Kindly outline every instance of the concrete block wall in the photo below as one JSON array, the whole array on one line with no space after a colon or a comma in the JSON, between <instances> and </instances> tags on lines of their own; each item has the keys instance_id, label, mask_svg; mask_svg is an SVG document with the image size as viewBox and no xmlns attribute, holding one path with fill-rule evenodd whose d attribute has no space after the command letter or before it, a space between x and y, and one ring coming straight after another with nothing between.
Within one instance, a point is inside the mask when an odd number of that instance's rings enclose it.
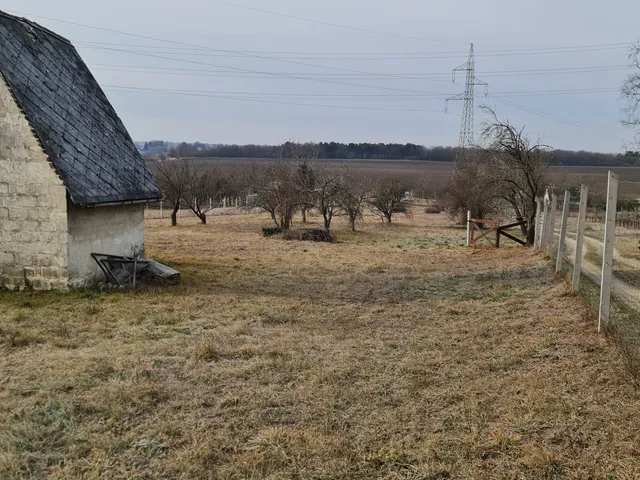
<instances>
[{"instance_id":1,"label":"concrete block wall","mask_svg":"<svg viewBox=\"0 0 640 480\"><path fill-rule=\"evenodd\" d=\"M103 279L103 275L90 253L97 253L117 255L132 255L132 246L143 247L144 243L144 205L107 206L88 208L81 207L68 203L69 284L73 288L80 288L90 286Z\"/></svg>"},{"instance_id":2,"label":"concrete block wall","mask_svg":"<svg viewBox=\"0 0 640 480\"><path fill-rule=\"evenodd\" d=\"M0 288L14 289L33 288L39 290L66 289L68 278L68 244L66 188L53 168L1 75L0 76Z\"/></svg>"}]
</instances>

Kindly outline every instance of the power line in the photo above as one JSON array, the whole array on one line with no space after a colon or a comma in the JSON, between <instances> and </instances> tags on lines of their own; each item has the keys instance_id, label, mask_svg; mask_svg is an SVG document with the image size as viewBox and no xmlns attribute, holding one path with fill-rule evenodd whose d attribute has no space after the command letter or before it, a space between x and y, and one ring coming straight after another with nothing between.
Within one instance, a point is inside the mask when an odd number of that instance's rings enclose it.
<instances>
[{"instance_id":1,"label":"power line","mask_svg":"<svg viewBox=\"0 0 640 480\"><path fill-rule=\"evenodd\" d=\"M288 14L252 7L223 0L210 0L210 1L235 7L267 14L322 25L354 31L392 37L432 42L437 43L460 44L459 42L453 42L440 40L436 40L425 38L385 32L374 30L326 22Z\"/></svg>"},{"instance_id":2,"label":"power line","mask_svg":"<svg viewBox=\"0 0 640 480\"><path fill-rule=\"evenodd\" d=\"M605 126L584 124L583 122L578 122L562 117L547 113L503 99L497 98L495 96L491 95L495 100L516 109L544 118L578 128L594 131L604 129L613 130L611 127Z\"/></svg>"},{"instance_id":3,"label":"power line","mask_svg":"<svg viewBox=\"0 0 640 480\"><path fill-rule=\"evenodd\" d=\"M357 61L369 61L392 60L396 61L405 60L410 61L465 58L465 54L461 53L435 54L428 53L418 54L385 54L388 56L379 56L384 54L362 54L358 56L343 56L315 54L292 56L276 56L263 54L259 55L248 51L221 49L214 49L206 47L197 47L191 50L177 51L157 51L158 48L168 49L167 47L151 46L138 46L136 52L174 54L189 56L232 58L249 57L318 67L318 65L309 65L297 61L302 60ZM533 51L517 51L498 53L478 53L477 57L527 56L532 55L567 54L586 52L605 51L628 48L628 43L623 46L612 46L593 48L549 50ZM124 44L113 44L98 42L89 42L77 41L75 45L87 48L99 49L103 46L117 46L130 48L135 46ZM168 47L172 50L180 50L174 47Z\"/></svg>"},{"instance_id":4,"label":"power line","mask_svg":"<svg viewBox=\"0 0 640 480\"><path fill-rule=\"evenodd\" d=\"M233 52L272 55L311 55L344 56L363 55L377 57L386 55L399 56L447 55L462 56L466 56L467 52L343 52L322 52L280 51L249 50L232 50ZM617 43L581 45L575 45L552 47L545 47L514 49L495 49L481 50L482 54L496 53L539 52L560 50L570 52L574 50L605 49L612 48L626 48L632 45L632 42L619 42ZM99 42L88 40L74 40L73 43L77 43L123 47L156 48L160 48L176 50L195 51L207 50L210 48L201 46L185 47L174 47L150 45Z\"/></svg>"},{"instance_id":5,"label":"power line","mask_svg":"<svg viewBox=\"0 0 640 480\"><path fill-rule=\"evenodd\" d=\"M355 70L312 64L290 60L239 52L231 50L219 49L180 42L154 37L99 27L41 16L31 15L36 18L41 18L90 29L112 33L138 38L190 47L200 48L213 51L227 53L237 53L241 56L251 58L261 59L294 64L319 68L329 69L355 73L372 73ZM106 50L117 51L141 55L154 56L155 54L144 52L136 52L104 47L84 47L87 48L100 48ZM222 66L212 65L221 68L232 68ZM29 15L24 13L14 12L20 15ZM251 71L247 70L248 72L257 73L265 73L261 72ZM372 88L381 88L379 87L369 87ZM159 56L156 58L164 58Z\"/></svg>"},{"instance_id":6,"label":"power line","mask_svg":"<svg viewBox=\"0 0 640 480\"><path fill-rule=\"evenodd\" d=\"M167 88L159 89L155 89L124 85L107 85L112 88L117 88L178 93L189 93L207 95L240 96L248 96L253 98L266 97L314 98L365 99L409 99L432 98L442 98L451 95L445 92L430 92L403 94L363 94L341 93L294 93L272 92L228 91L197 90L191 89L171 89ZM503 97L526 95L547 95L551 94L562 95L567 91L531 90L533 91L508 92L495 92L489 96L503 103L507 103L513 106L517 106ZM571 90L572 93L580 93L584 90ZM534 111L528 107L521 107ZM597 88L593 91L599 91Z\"/></svg>"},{"instance_id":7,"label":"power line","mask_svg":"<svg viewBox=\"0 0 640 480\"><path fill-rule=\"evenodd\" d=\"M246 78L264 78L264 75L254 75L232 74L225 70L195 69L176 68L113 64L91 64L91 68L118 71L125 71L132 69L137 71L132 73L161 73L166 72L170 74L204 74L201 76L224 76ZM580 67L552 69L508 70L487 71L479 74L486 77L517 76L569 74L591 73L628 70L629 66L623 65L606 65L604 66ZM386 79L411 79L423 81L425 77L448 77L447 83L450 83L450 72L438 72L426 73L414 72L412 73L378 73ZM367 73L357 74L320 73L272 72L271 73L282 73L292 75L303 75L308 77L357 78L370 80L378 77L369 77Z\"/></svg>"},{"instance_id":8,"label":"power line","mask_svg":"<svg viewBox=\"0 0 640 480\"><path fill-rule=\"evenodd\" d=\"M396 112L433 113L442 113L442 110L420 109L397 109L370 107L362 107L342 105L322 104L287 102L254 98L218 95L188 91L178 91L137 87L113 85L104 85L105 90L116 91L125 91L139 93L147 93L163 95L173 95L212 98L228 100L273 104L300 106L326 108L358 110Z\"/></svg>"},{"instance_id":9,"label":"power line","mask_svg":"<svg viewBox=\"0 0 640 480\"><path fill-rule=\"evenodd\" d=\"M307 81L356 87L361 88L369 88L373 89L414 93L427 93L419 90L402 89L387 87L359 84L340 82L332 80L317 78L311 78L302 76L280 73L261 71L236 67L232 67L207 63L170 57L148 53L134 53L124 50L105 48L107 50L133 54L153 58L163 59L192 64L221 68L239 72L267 75L276 77Z\"/></svg>"}]
</instances>

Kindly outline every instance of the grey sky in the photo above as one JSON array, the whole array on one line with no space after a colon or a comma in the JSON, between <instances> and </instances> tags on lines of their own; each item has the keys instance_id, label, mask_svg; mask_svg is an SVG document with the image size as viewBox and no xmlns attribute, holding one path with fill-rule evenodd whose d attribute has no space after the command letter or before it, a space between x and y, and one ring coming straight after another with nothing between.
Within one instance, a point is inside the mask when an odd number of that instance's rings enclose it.
<instances>
[{"instance_id":1,"label":"grey sky","mask_svg":"<svg viewBox=\"0 0 640 480\"><path fill-rule=\"evenodd\" d=\"M489 83L490 98L482 98L483 88L477 88L476 103L495 106L500 117L508 118L554 147L618 152L633 135L620 125L623 105L618 90L627 74L623 68L560 74L549 69L626 66L628 47L615 45L570 52L538 54L524 49L627 43L640 40L640 2L634 0L595 1L591 0L468 1L383 0L228 0L236 4L332 23L415 38L402 38L336 28L244 9L210 0L112 0L105 2L70 0L0 0L0 9L23 14L72 40L106 91L135 140L163 139L223 143L276 143L292 138L302 141L411 142L428 145L457 145L462 102L451 103L449 114L443 113L445 96L462 91L464 78L452 85L449 71L465 62L470 41L477 46L477 76ZM75 26L36 16L58 19L209 48L203 50ZM381 75L365 76L340 69L379 74L442 74L400 79ZM253 73L244 70L320 79L325 81L301 80ZM505 92L559 91L563 93L502 96ZM441 53L430 58L406 59L411 53ZM255 52L235 57L211 49ZM115 86L150 89L156 92L123 90ZM199 92L198 96L178 95L176 91ZM480 124L484 115L476 109L476 124ZM286 62L254 57L285 57ZM319 65L333 69L295 64L291 62ZM577 89L591 89L590 93L576 93ZM250 100L230 100L229 95ZM487 52L506 49L519 52Z\"/></svg>"}]
</instances>

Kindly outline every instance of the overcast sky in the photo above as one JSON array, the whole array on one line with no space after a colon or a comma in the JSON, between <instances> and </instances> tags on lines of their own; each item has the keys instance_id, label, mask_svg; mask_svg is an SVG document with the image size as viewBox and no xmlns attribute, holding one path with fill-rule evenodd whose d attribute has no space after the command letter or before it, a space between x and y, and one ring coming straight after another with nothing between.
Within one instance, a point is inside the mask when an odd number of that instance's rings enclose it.
<instances>
[{"instance_id":1,"label":"overcast sky","mask_svg":"<svg viewBox=\"0 0 640 480\"><path fill-rule=\"evenodd\" d=\"M476 77L489 83L489 97L484 98L484 87L476 87L476 105L494 105L498 113L554 147L619 152L633 134L620 125L624 104L618 91L625 78L630 43L640 40L640 3L636 0L569 0L489 1L449 0L230 0L235 6L215 0L112 0L100 2L83 0L0 0L0 10L24 15L73 41L136 140L202 141L212 143L278 143L292 138L300 141L411 142L427 145L457 145L463 102L451 102L448 113L444 113L445 97L464 91L463 74L452 84L450 71L465 62L470 42L476 44ZM237 7L243 6L354 28L348 29ZM56 19L158 39L153 40L63 23ZM485 115L476 107L476 133Z\"/></svg>"}]
</instances>

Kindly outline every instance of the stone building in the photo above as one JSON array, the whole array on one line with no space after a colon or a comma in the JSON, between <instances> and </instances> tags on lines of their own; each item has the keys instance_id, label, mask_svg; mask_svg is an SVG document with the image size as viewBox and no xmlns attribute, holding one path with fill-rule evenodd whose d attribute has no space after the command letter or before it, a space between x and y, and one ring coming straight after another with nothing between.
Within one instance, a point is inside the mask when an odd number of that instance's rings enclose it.
<instances>
[{"instance_id":1,"label":"stone building","mask_svg":"<svg viewBox=\"0 0 640 480\"><path fill-rule=\"evenodd\" d=\"M0 12L0 289L62 289L86 286L99 279L100 271L89 254L94 253L121 255L131 254L133 246L142 247L144 242L144 203L162 198L161 192L123 124L86 65L69 41L32 22Z\"/></svg>"}]
</instances>

